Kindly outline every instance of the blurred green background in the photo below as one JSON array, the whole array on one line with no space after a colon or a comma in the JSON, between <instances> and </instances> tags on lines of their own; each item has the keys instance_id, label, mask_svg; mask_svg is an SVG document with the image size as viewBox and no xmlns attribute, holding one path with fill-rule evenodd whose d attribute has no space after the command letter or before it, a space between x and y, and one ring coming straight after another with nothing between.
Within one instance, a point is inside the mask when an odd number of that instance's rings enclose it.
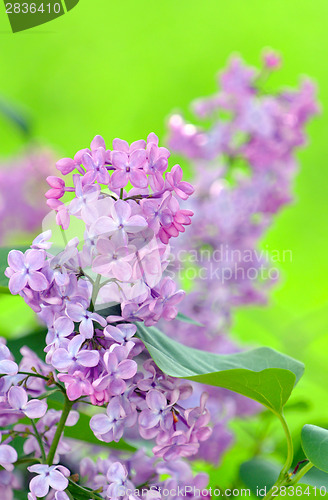
<instances>
[{"instance_id":1,"label":"blurred green background","mask_svg":"<svg viewBox=\"0 0 328 500\"><path fill-rule=\"evenodd\" d=\"M55 149L59 156L71 156L77 150L88 145L95 134L102 134L109 144L116 136L131 141L145 137L153 130L164 140L166 117L173 111L182 110L190 120L189 104L194 98L213 93L216 87L215 76L233 52L239 52L248 63L258 65L262 47L272 47L283 55L284 67L270 79L273 87L283 85L296 86L300 75L309 75L318 83L322 113L309 126L310 145L299 153L301 168L295 187L296 201L278 216L262 245L271 250L292 250L292 262L281 263L283 278L272 294L268 308L245 308L236 315L233 334L244 343L270 345L306 362L306 373L297 390L295 398L308 400L312 407L306 414L299 412L291 417L296 423L315 422L328 426L328 320L327 261L328 241L326 229L328 190L328 115L325 111L328 98L328 34L328 0L276 0L272 2L261 0L204 0L167 0L163 2L91 0L80 0L79 5L63 17L41 27L13 35L2 2L0 6L0 94L9 101L20 105L32 120L34 137ZM23 331L32 320L32 314L22 303L20 298L1 298L0 333L8 335ZM1 156L12 154L24 145L24 139L4 119L0 118Z\"/></svg>"}]
</instances>

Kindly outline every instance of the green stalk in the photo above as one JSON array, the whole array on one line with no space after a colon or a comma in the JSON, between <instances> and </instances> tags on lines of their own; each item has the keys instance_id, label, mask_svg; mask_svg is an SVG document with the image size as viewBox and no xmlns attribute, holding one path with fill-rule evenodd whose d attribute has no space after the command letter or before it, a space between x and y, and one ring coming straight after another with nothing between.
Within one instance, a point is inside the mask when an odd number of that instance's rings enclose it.
<instances>
[{"instance_id":1,"label":"green stalk","mask_svg":"<svg viewBox=\"0 0 328 500\"><path fill-rule=\"evenodd\" d=\"M42 460L42 463L46 463L46 457L45 450L43 444L42 439L38 431L35 423L33 419L30 419L34 430L35 436L38 442L40 448Z\"/></svg>"},{"instance_id":2,"label":"green stalk","mask_svg":"<svg viewBox=\"0 0 328 500\"><path fill-rule=\"evenodd\" d=\"M16 461L14 465L17 466L23 464L40 464L41 462L42 461L38 458L28 457L22 457Z\"/></svg>"},{"instance_id":3,"label":"green stalk","mask_svg":"<svg viewBox=\"0 0 328 500\"><path fill-rule=\"evenodd\" d=\"M269 500L276 494L273 489L286 484L290 484L289 470L292 464L293 460L293 444L291 435L289 430L288 425L282 412L280 415L276 413L281 423L286 437L287 443L287 456L286 461L282 469L276 482L269 491L264 498L264 500Z\"/></svg>"},{"instance_id":4,"label":"green stalk","mask_svg":"<svg viewBox=\"0 0 328 500\"><path fill-rule=\"evenodd\" d=\"M68 243L68 242L65 231L62 227L63 226L60 226L61 232L65 245L66 247Z\"/></svg>"},{"instance_id":5,"label":"green stalk","mask_svg":"<svg viewBox=\"0 0 328 500\"><path fill-rule=\"evenodd\" d=\"M280 420L286 436L287 442L287 458L284 466L280 474L280 476L281 476L285 477L287 473L288 473L293 461L293 444L292 439L288 425L285 419L283 414L282 413L278 416Z\"/></svg>"},{"instance_id":6,"label":"green stalk","mask_svg":"<svg viewBox=\"0 0 328 500\"><path fill-rule=\"evenodd\" d=\"M97 277L94 283L92 293L90 308L90 311L93 312L95 308L96 300L100 289L100 285L101 275L97 275Z\"/></svg>"},{"instance_id":7,"label":"green stalk","mask_svg":"<svg viewBox=\"0 0 328 500\"><path fill-rule=\"evenodd\" d=\"M73 405L73 402L69 400L66 395L65 400L65 402L61 417L59 422L57 426L56 432L51 445L48 455L47 459L47 463L50 467L53 463L54 458L58 445L60 439L64 430L67 419Z\"/></svg>"},{"instance_id":8,"label":"green stalk","mask_svg":"<svg viewBox=\"0 0 328 500\"><path fill-rule=\"evenodd\" d=\"M289 483L289 485L293 485L299 482L299 481L314 465L313 463L309 462L300 470L299 470L291 480Z\"/></svg>"},{"instance_id":9,"label":"green stalk","mask_svg":"<svg viewBox=\"0 0 328 500\"><path fill-rule=\"evenodd\" d=\"M49 377L44 376L33 372L29 372L19 371L18 374L21 374L26 375L29 377L41 378L47 382L49 382ZM66 392L64 387L59 383L54 380L53 380L50 385L56 385L65 396L66 394Z\"/></svg>"}]
</instances>

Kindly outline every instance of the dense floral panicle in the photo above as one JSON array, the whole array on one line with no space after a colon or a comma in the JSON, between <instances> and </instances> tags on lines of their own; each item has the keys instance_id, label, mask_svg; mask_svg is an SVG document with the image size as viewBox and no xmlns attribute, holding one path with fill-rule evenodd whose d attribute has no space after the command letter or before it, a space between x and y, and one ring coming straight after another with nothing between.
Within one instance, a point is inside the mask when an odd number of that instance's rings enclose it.
<instances>
[{"instance_id":1,"label":"dense floral panicle","mask_svg":"<svg viewBox=\"0 0 328 500\"><path fill-rule=\"evenodd\" d=\"M47 212L47 207L44 197L44 192L46 188L46 178L51 172L53 161L53 153L47 149L33 148L19 154L19 156L7 159L2 159L0 165L0 242L3 246L7 244L18 234L24 232L36 232L40 227L43 219Z\"/></svg>"},{"instance_id":2,"label":"dense floral panicle","mask_svg":"<svg viewBox=\"0 0 328 500\"><path fill-rule=\"evenodd\" d=\"M56 165L64 175L73 172L73 186L67 187L64 180L55 176L48 177L49 190L46 194L49 206L54 209L55 228L47 229L36 238L25 253L14 249L9 253L6 274L11 292L22 296L47 327L45 365L25 350L22 362L27 373L7 382L5 398L6 414L16 423L22 415L39 420L35 427L45 437L44 450L48 450L58 422L44 401L29 397L33 389L38 397L44 384L57 384L71 402L86 402L106 408L91 418L90 425L96 436L104 442L119 441L126 431L153 440L154 453L166 460L195 454L210 434L209 413L205 406L206 398L200 394L193 406L182 404L192 394L192 387L162 373L151 360L143 344L135 335L137 329L134 323L143 321L146 326L155 324L161 319L168 321L175 318L184 293L165 272L169 263L170 249L169 240L185 231L185 227L191 223L192 211L180 208L180 200L186 201L193 192L193 187L182 179L183 171L177 164L167 173L169 150L158 146L156 134L149 134L147 141L138 141L129 146L125 141L114 139L112 151L106 150L104 139L96 135L89 148L76 153L73 160L63 159ZM32 479L30 495L36 495L45 473L48 478L51 471L39 468L40 476ZM4 367L10 376L18 371L3 345ZM28 436L24 449L36 453L38 442L32 436ZM56 224L68 234L63 245L56 237ZM58 461L66 442L61 440L54 458ZM42 376L35 382L30 373L33 369ZM71 197L65 204L61 199L66 193ZM18 422L13 432L23 432ZM23 380L27 390L19 386ZM52 474L59 476L55 468Z\"/></svg>"},{"instance_id":3,"label":"dense floral panicle","mask_svg":"<svg viewBox=\"0 0 328 500\"><path fill-rule=\"evenodd\" d=\"M62 178L50 175L47 179L51 189L46 193L48 204L56 213L56 222L63 230L68 230L73 219L82 223L85 228L82 234L70 240L63 251L59 252L48 230L35 239L31 249L23 253L14 249L9 255L6 274L10 280L9 287L13 294L21 294L30 306L51 324L50 316L55 314L58 320L60 310L73 321L80 323L79 332L86 338L93 337L93 323L98 320L96 313L88 311L91 298L92 280L85 277L91 275L93 279L100 276L96 298L98 303L116 303L120 305L123 319L144 321L148 325L154 324L162 317L172 319L177 313L176 305L183 299L183 291L176 292L173 281L164 277L170 251L169 241L185 231L185 227L191 223L192 211L180 208L179 200L186 200L193 192L193 187L182 179L182 169L177 164L167 173L169 152L166 148L159 147L156 135L151 133L146 141L137 141L130 146L124 141L115 138L112 151L106 149L104 140L100 136L96 136L89 149L83 149L74 156L74 160L64 159L57 163L58 169L65 175L73 171L73 186L67 186ZM61 199L66 193L73 198L65 204ZM130 186L130 191L124 190Z\"/></svg>"}]
</instances>

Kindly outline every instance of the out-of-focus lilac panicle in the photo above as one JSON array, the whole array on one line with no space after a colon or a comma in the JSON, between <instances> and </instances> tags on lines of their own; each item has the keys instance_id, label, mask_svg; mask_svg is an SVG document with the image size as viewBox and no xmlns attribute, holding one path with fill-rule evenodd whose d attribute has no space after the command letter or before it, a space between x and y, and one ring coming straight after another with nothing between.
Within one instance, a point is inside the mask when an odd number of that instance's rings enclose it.
<instances>
[{"instance_id":1,"label":"out-of-focus lilac panicle","mask_svg":"<svg viewBox=\"0 0 328 500\"><path fill-rule=\"evenodd\" d=\"M169 121L168 147L189 161L195 173L195 193L186 206L194 212L193 226L174 244L171 269L176 278L191 280L193 288L181 305L180 311L205 326L201 327L184 323L162 324L162 328L176 340L196 348L223 354L234 352L240 349L229 335L234 309L246 305L265 304L271 287L279 277L278 264L272 263L268 251L260 250L260 241L272 223L274 216L293 200L293 182L298 170L296 154L298 148L306 144L305 124L318 112L315 85L308 79L303 80L297 89L279 89L273 92L267 91L269 74L279 69L281 62L279 55L272 51L264 51L261 70L248 66L238 57L233 57L218 78L219 89L214 95L197 100L191 105L198 123L205 119L207 125L201 126L187 123L181 115L172 115ZM208 405L214 422L213 438L200 446L199 455L207 459L217 461L225 447L229 446L232 438L225 425L232 416L250 414L258 409L257 404L223 390L205 387L210 394Z\"/></svg>"},{"instance_id":2,"label":"out-of-focus lilac panicle","mask_svg":"<svg viewBox=\"0 0 328 500\"><path fill-rule=\"evenodd\" d=\"M268 76L282 65L280 56L271 50L266 50L262 57L262 68L258 70L248 66L238 57L232 57L226 69L219 74L219 91L212 96L196 100L192 107L198 119L210 120L210 125L202 127L185 122L181 115L173 115L169 122L169 135L168 142L171 149L188 159L195 172L195 193L187 206L194 211L193 228L175 242L173 250L173 273L192 265L197 269L193 278L193 292L182 306L183 311L207 326L202 332L210 338L209 342L220 342L215 337L220 333L226 333L231 323L231 310L242 305L265 303L271 284L277 280L277 274L269 272L271 263L269 253L259 249L261 239L272 223L273 217L293 200L293 182L298 170L296 154L298 148L306 143L305 125L318 111L315 85L308 79L303 80L297 89L280 89L271 93L266 90ZM192 334L193 328L188 325L188 336L179 328L180 339L198 348L214 348L203 344L202 336Z\"/></svg>"},{"instance_id":3,"label":"out-of-focus lilac panicle","mask_svg":"<svg viewBox=\"0 0 328 500\"><path fill-rule=\"evenodd\" d=\"M168 462L159 462L155 459L150 457L141 449L132 455L119 452L114 452L110 458L105 460L99 459L95 463L89 458L82 459L80 467L80 474L84 481L84 485L95 490L102 488L105 493L105 498L120 498L124 500L140 498L141 495L147 499L154 498L178 499L186 497L196 500L211 497L207 489L209 477L206 473L193 474L190 465L181 459ZM180 493L174 494L179 489ZM168 492L163 495L164 490Z\"/></svg>"},{"instance_id":4,"label":"out-of-focus lilac panicle","mask_svg":"<svg viewBox=\"0 0 328 500\"><path fill-rule=\"evenodd\" d=\"M10 244L14 237L24 234L34 232L41 228L42 221L44 217L48 212L48 208L44 199L44 193L47 187L46 177L52 173L54 162L54 157L52 151L46 148L42 148L32 147L17 156L0 160L0 245Z\"/></svg>"}]
</instances>

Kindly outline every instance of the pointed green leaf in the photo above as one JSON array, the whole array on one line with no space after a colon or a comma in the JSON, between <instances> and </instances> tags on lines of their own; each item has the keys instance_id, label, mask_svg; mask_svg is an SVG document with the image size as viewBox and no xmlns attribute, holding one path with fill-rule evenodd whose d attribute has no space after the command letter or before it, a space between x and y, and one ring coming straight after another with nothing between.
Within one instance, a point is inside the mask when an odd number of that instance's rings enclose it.
<instances>
[{"instance_id":1,"label":"pointed green leaf","mask_svg":"<svg viewBox=\"0 0 328 500\"><path fill-rule=\"evenodd\" d=\"M179 312L176 317L176 319L182 322L184 322L193 325L201 327L205 326L200 323L187 316L182 313Z\"/></svg>"},{"instance_id":2,"label":"pointed green leaf","mask_svg":"<svg viewBox=\"0 0 328 500\"><path fill-rule=\"evenodd\" d=\"M139 337L145 344L156 364L167 374L171 376L191 380L210 385L222 387L244 395L259 402L276 413L281 413L283 407L290 395L295 384L303 374L304 368L303 364L286 355L281 354L274 350L266 347L228 355L219 355L187 347L171 339L154 327L147 328L142 323L137 323L137 333Z\"/></svg>"},{"instance_id":3,"label":"pointed green leaf","mask_svg":"<svg viewBox=\"0 0 328 500\"><path fill-rule=\"evenodd\" d=\"M99 499L99 500L103 500L104 497L102 496L98 493L92 492L94 491L87 487L84 487L76 483L74 483L70 478L69 480L69 484L68 488L69 492L70 492L75 500L90 500L90 498Z\"/></svg>"},{"instance_id":4,"label":"pointed green leaf","mask_svg":"<svg viewBox=\"0 0 328 500\"><path fill-rule=\"evenodd\" d=\"M31 122L29 118L23 110L18 108L17 106L0 97L0 112L6 119L12 123L21 131L28 136L31 132Z\"/></svg>"},{"instance_id":5,"label":"pointed green leaf","mask_svg":"<svg viewBox=\"0 0 328 500\"><path fill-rule=\"evenodd\" d=\"M265 496L266 492L274 485L279 475L282 466L276 463L260 458L255 458L243 463L240 468L239 474L242 481L251 491L251 492L257 496Z\"/></svg>"},{"instance_id":6,"label":"pointed green leaf","mask_svg":"<svg viewBox=\"0 0 328 500\"><path fill-rule=\"evenodd\" d=\"M317 468L327 473L328 473L328 430L314 425L305 425L302 430L301 436L303 449L306 456Z\"/></svg>"}]
</instances>

